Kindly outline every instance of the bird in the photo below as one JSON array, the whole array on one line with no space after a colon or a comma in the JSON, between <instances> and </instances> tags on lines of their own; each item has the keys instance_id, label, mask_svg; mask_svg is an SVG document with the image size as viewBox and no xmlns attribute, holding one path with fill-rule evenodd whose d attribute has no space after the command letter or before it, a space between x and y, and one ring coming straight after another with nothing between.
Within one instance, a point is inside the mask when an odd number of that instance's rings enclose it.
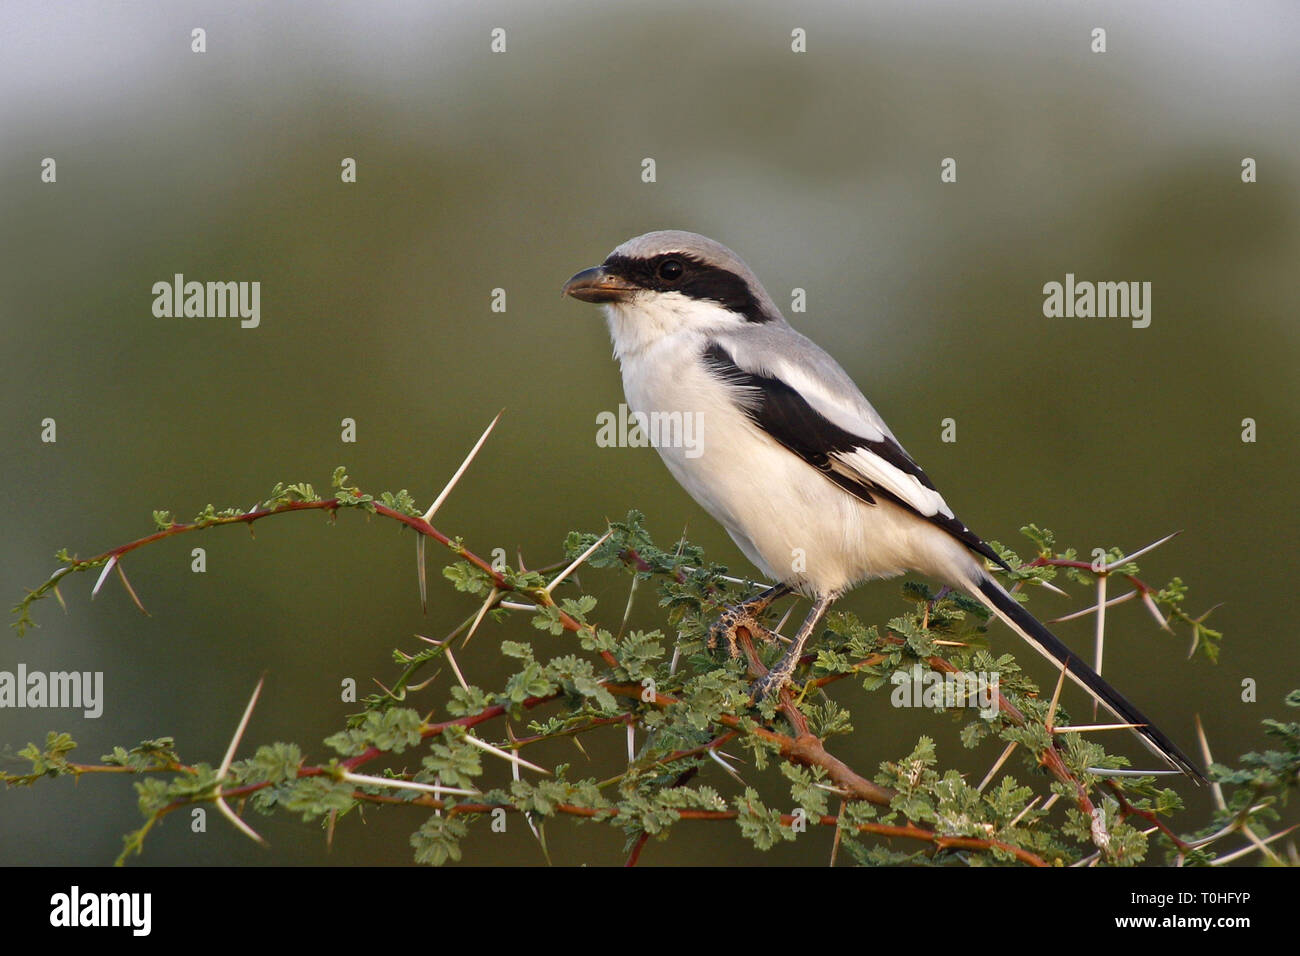
<instances>
[{"instance_id":1,"label":"bird","mask_svg":"<svg viewBox=\"0 0 1300 956\"><path fill-rule=\"evenodd\" d=\"M603 307L629 410L641 420L694 421L696 444L663 439L652 442L671 474L706 512L722 525L746 557L774 584L762 593L726 610L718 623L725 634L741 623L764 633L756 618L775 600L795 592L808 598L813 605L780 661L753 685L755 699L778 692L793 676L807 642L832 603L857 584L915 571L976 599L1137 734L1150 750L1199 783L1205 776L1178 746L1026 609L995 578L987 562L1009 569L992 547L963 523L844 369L828 353L791 326L753 272L737 254L715 240L687 231L660 229L621 242L599 265L576 273L561 289L564 295Z\"/></svg>"}]
</instances>

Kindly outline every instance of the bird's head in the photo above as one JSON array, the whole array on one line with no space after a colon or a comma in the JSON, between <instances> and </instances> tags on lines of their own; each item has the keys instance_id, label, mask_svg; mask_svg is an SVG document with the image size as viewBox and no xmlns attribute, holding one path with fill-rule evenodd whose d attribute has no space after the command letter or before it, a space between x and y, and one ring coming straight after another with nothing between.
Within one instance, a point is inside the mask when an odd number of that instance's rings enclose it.
<instances>
[{"instance_id":1,"label":"bird's head","mask_svg":"<svg viewBox=\"0 0 1300 956\"><path fill-rule=\"evenodd\" d=\"M565 295L605 306L616 351L621 355L649 344L664 336L684 332L706 333L784 320L781 313L750 269L734 252L715 241L694 233L670 230L646 233L621 244L600 265L575 274L562 288Z\"/></svg>"}]
</instances>

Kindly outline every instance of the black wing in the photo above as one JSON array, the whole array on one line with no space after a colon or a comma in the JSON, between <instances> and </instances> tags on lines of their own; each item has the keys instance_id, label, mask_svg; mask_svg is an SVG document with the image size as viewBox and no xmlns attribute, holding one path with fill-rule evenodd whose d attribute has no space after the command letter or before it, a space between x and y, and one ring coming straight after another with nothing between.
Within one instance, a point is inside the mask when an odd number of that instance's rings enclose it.
<instances>
[{"instance_id":1,"label":"black wing","mask_svg":"<svg viewBox=\"0 0 1300 956\"><path fill-rule=\"evenodd\" d=\"M855 470L837 454L865 451L918 480L926 489L938 491L917 463L888 434L880 442L855 435L832 422L815 409L794 389L779 378L747 371L738 366L729 352L717 342L710 342L704 351L703 358L710 371L723 381L745 391L737 395L737 401L754 423L782 445L802 458L843 489L868 504L875 504L877 496L890 500L951 534L973 551L1010 570L1004 561L980 538L955 517L938 512L929 514Z\"/></svg>"}]
</instances>

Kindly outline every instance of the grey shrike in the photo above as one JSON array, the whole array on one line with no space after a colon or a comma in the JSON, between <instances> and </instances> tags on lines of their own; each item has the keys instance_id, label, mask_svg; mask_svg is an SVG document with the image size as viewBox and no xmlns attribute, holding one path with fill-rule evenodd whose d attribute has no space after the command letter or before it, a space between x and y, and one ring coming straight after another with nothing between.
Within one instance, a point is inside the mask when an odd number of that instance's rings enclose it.
<instances>
[{"instance_id":1,"label":"grey shrike","mask_svg":"<svg viewBox=\"0 0 1300 956\"><path fill-rule=\"evenodd\" d=\"M1135 724L1144 743L1174 767L1200 780L1203 774L1172 741L1016 601L986 569L985 560L1006 567L994 551L961 521L841 367L822 349L791 327L750 269L730 250L709 238L683 231L654 231L616 247L602 265L578 273L563 287L565 295L603 305L632 413L695 416L699 447L688 449L660 440L654 444L670 471L693 498L725 528L743 552L776 586L724 614L726 629L743 624L766 636L755 618L775 600L795 590L813 600L813 607L783 658L754 688L756 697L775 692L792 677L806 643L832 601L860 582L918 571L972 595L1124 722Z\"/></svg>"}]
</instances>

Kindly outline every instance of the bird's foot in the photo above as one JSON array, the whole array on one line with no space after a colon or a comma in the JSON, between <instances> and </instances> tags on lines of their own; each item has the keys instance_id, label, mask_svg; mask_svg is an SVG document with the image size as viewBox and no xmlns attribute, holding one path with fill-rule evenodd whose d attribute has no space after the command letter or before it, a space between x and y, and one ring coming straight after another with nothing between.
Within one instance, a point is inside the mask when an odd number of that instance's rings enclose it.
<instances>
[{"instance_id":1,"label":"bird's foot","mask_svg":"<svg viewBox=\"0 0 1300 956\"><path fill-rule=\"evenodd\" d=\"M749 599L725 608L717 621L710 627L707 645L709 649L716 648L719 638L725 639L731 657L735 658L740 656L737 640L737 631L742 628L766 642L774 642L777 636L758 619L775 601L790 593L790 587L778 584Z\"/></svg>"},{"instance_id":2,"label":"bird's foot","mask_svg":"<svg viewBox=\"0 0 1300 956\"><path fill-rule=\"evenodd\" d=\"M740 657L740 650L737 643L737 632L742 628L748 631L751 636L759 638L767 642L774 642L776 638L773 632L758 619L750 605L742 604L726 608L717 620L710 626L707 647L712 650L718 645L719 639L725 640L731 658Z\"/></svg>"},{"instance_id":3,"label":"bird's foot","mask_svg":"<svg viewBox=\"0 0 1300 956\"><path fill-rule=\"evenodd\" d=\"M801 657L799 647L793 645L782 658L764 675L753 682L750 689L751 696L756 704L760 703L769 696L776 696L786 684L791 682Z\"/></svg>"}]
</instances>

